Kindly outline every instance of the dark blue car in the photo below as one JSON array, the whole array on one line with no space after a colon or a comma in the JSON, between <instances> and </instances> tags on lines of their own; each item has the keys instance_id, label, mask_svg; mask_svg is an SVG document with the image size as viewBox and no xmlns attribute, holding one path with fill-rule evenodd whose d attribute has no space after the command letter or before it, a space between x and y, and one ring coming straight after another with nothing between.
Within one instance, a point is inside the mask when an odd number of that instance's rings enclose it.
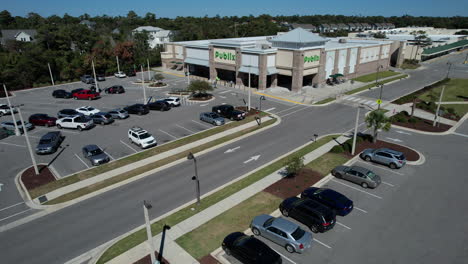
<instances>
[{"instance_id":1,"label":"dark blue car","mask_svg":"<svg viewBox=\"0 0 468 264\"><path fill-rule=\"evenodd\" d=\"M331 189L311 187L304 190L301 194L301 198L308 198L318 202L327 206L335 210L338 215L344 216L350 213L353 209L353 202L342 194Z\"/></svg>"}]
</instances>

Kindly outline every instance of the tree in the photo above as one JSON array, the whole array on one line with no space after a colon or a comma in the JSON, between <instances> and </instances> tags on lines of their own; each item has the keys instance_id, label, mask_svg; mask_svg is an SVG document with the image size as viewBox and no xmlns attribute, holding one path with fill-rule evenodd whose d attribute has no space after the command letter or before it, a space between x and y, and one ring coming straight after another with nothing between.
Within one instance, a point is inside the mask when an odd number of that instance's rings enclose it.
<instances>
[{"instance_id":1,"label":"tree","mask_svg":"<svg viewBox=\"0 0 468 264\"><path fill-rule=\"evenodd\" d=\"M214 89L212 85L207 82L198 80L193 80L187 88L187 90L193 93L196 93L205 94L209 91L213 91Z\"/></svg>"},{"instance_id":2,"label":"tree","mask_svg":"<svg viewBox=\"0 0 468 264\"><path fill-rule=\"evenodd\" d=\"M158 73L156 75L155 73L154 79L158 82L156 83L161 83L162 81L163 79L164 81L164 76L162 74Z\"/></svg>"},{"instance_id":3,"label":"tree","mask_svg":"<svg viewBox=\"0 0 468 264\"><path fill-rule=\"evenodd\" d=\"M372 142L376 144L378 134L378 130L381 129L384 131L389 131L391 127L391 123L389 118L385 116L385 112L381 110L376 110L371 112L366 116L365 121L367 125L368 128L373 128L373 137Z\"/></svg>"},{"instance_id":4,"label":"tree","mask_svg":"<svg viewBox=\"0 0 468 264\"><path fill-rule=\"evenodd\" d=\"M376 38L381 39L385 39L387 38L385 33L383 32L378 32L374 34L373 37Z\"/></svg>"},{"instance_id":5,"label":"tree","mask_svg":"<svg viewBox=\"0 0 468 264\"><path fill-rule=\"evenodd\" d=\"M287 164L285 169L288 177L292 177L296 175L302 168L304 168L304 156L294 155L287 161Z\"/></svg>"}]
</instances>

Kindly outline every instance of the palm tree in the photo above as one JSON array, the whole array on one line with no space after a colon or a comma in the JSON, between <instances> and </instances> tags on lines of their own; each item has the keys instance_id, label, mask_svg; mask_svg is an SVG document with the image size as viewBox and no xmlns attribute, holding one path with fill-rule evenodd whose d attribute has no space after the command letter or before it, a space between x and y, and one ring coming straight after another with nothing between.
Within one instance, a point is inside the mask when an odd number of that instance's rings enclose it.
<instances>
[{"instance_id":1,"label":"palm tree","mask_svg":"<svg viewBox=\"0 0 468 264\"><path fill-rule=\"evenodd\" d=\"M378 134L378 130L381 129L385 131L389 131L391 127L391 123L389 118L385 116L385 112L381 110L376 110L371 112L366 116L365 120L368 128L373 128L373 137L372 142L376 144Z\"/></svg>"}]
</instances>

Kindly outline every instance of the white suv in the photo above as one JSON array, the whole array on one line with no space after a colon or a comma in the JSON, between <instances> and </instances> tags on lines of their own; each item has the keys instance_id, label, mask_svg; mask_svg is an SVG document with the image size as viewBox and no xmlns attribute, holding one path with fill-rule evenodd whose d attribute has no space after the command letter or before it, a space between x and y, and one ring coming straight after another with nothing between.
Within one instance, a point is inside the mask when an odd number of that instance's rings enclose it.
<instances>
[{"instance_id":1,"label":"white suv","mask_svg":"<svg viewBox=\"0 0 468 264\"><path fill-rule=\"evenodd\" d=\"M57 120L56 122L57 128L61 129L62 128L68 128L77 129L80 131L90 128L94 125L93 120L86 117L76 115L78 116L69 117L65 117Z\"/></svg>"},{"instance_id":2,"label":"white suv","mask_svg":"<svg viewBox=\"0 0 468 264\"><path fill-rule=\"evenodd\" d=\"M7 114L11 114L10 107L8 105L4 104L0 104L0 116L6 115ZM17 113L17 109L13 107L12 108L14 113Z\"/></svg>"},{"instance_id":3,"label":"white suv","mask_svg":"<svg viewBox=\"0 0 468 264\"><path fill-rule=\"evenodd\" d=\"M180 102L180 98L178 97L169 97L162 100L166 101L171 107L177 107L181 105Z\"/></svg>"},{"instance_id":4,"label":"white suv","mask_svg":"<svg viewBox=\"0 0 468 264\"><path fill-rule=\"evenodd\" d=\"M147 148L158 144L155 138L145 130L139 127L133 127L129 129L128 134L129 140L142 148Z\"/></svg>"},{"instance_id":5,"label":"white suv","mask_svg":"<svg viewBox=\"0 0 468 264\"><path fill-rule=\"evenodd\" d=\"M83 106L81 107L76 109L76 111L85 115L88 116L96 114L100 112L100 110L90 106Z\"/></svg>"}]
</instances>

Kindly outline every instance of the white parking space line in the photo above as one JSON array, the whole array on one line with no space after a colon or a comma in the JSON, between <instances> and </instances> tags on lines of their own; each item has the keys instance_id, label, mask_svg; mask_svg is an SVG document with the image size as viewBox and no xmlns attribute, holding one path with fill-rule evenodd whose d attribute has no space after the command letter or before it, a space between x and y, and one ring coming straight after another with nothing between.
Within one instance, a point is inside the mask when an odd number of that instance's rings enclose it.
<instances>
[{"instance_id":1,"label":"white parking space line","mask_svg":"<svg viewBox=\"0 0 468 264\"><path fill-rule=\"evenodd\" d=\"M452 133L452 134L464 137L468 137L468 135L463 134L455 132Z\"/></svg>"},{"instance_id":2,"label":"white parking space line","mask_svg":"<svg viewBox=\"0 0 468 264\"><path fill-rule=\"evenodd\" d=\"M172 135L167 132L164 131L160 129L158 129L159 131L175 139L176 139L178 138Z\"/></svg>"},{"instance_id":3,"label":"white parking space line","mask_svg":"<svg viewBox=\"0 0 468 264\"><path fill-rule=\"evenodd\" d=\"M354 209L358 210L364 213L369 213L367 211L355 206L354 205Z\"/></svg>"},{"instance_id":4,"label":"white parking space line","mask_svg":"<svg viewBox=\"0 0 468 264\"><path fill-rule=\"evenodd\" d=\"M359 161L357 161L357 162L373 166L383 170L388 171L394 173L398 175L404 176L405 175L394 170L384 167L380 165L378 165L371 163L366 163Z\"/></svg>"},{"instance_id":5,"label":"white parking space line","mask_svg":"<svg viewBox=\"0 0 468 264\"><path fill-rule=\"evenodd\" d=\"M192 133L196 133L196 132L181 126L177 124L175 125L183 129Z\"/></svg>"},{"instance_id":6,"label":"white parking space line","mask_svg":"<svg viewBox=\"0 0 468 264\"><path fill-rule=\"evenodd\" d=\"M16 206L26 203L24 202L20 202L6 207L5 207L1 209L0 210L1 211L3 211Z\"/></svg>"},{"instance_id":7,"label":"white parking space line","mask_svg":"<svg viewBox=\"0 0 468 264\"><path fill-rule=\"evenodd\" d=\"M228 90L224 90L226 91L219 92L219 94L222 94L230 92L232 91Z\"/></svg>"},{"instance_id":8,"label":"white parking space line","mask_svg":"<svg viewBox=\"0 0 468 264\"><path fill-rule=\"evenodd\" d=\"M200 104L199 106L201 107L209 105L207 104Z\"/></svg>"},{"instance_id":9,"label":"white parking space line","mask_svg":"<svg viewBox=\"0 0 468 264\"><path fill-rule=\"evenodd\" d=\"M370 104L370 106L374 106L378 104L376 102L372 102L374 103Z\"/></svg>"},{"instance_id":10,"label":"white parking space line","mask_svg":"<svg viewBox=\"0 0 468 264\"><path fill-rule=\"evenodd\" d=\"M359 98L354 98L349 100L353 101L358 101L362 99Z\"/></svg>"},{"instance_id":11,"label":"white parking space line","mask_svg":"<svg viewBox=\"0 0 468 264\"><path fill-rule=\"evenodd\" d=\"M320 241L315 238L313 238L314 241L329 249L330 249L332 248L328 245Z\"/></svg>"},{"instance_id":12,"label":"white parking space line","mask_svg":"<svg viewBox=\"0 0 468 264\"><path fill-rule=\"evenodd\" d=\"M87 162L84 162L75 152L74 156L75 155L88 169L90 167L85 163Z\"/></svg>"},{"instance_id":13,"label":"white parking space line","mask_svg":"<svg viewBox=\"0 0 468 264\"><path fill-rule=\"evenodd\" d=\"M363 193L365 193L371 196L375 197L379 199L384 199L381 197L376 195L359 189L355 187L351 186L347 184L345 184L337 180L333 179L331 181L335 182L348 187L355 190L359 191Z\"/></svg>"},{"instance_id":14,"label":"white parking space line","mask_svg":"<svg viewBox=\"0 0 468 264\"><path fill-rule=\"evenodd\" d=\"M135 153L139 151L136 150L132 147L126 143L121 140L120 141L120 142L135 152Z\"/></svg>"},{"instance_id":15,"label":"white parking space line","mask_svg":"<svg viewBox=\"0 0 468 264\"><path fill-rule=\"evenodd\" d=\"M279 252L273 249L274 251L278 253L281 257L287 260L293 264L297 264L297 263L288 258Z\"/></svg>"},{"instance_id":16,"label":"white parking space line","mask_svg":"<svg viewBox=\"0 0 468 264\"><path fill-rule=\"evenodd\" d=\"M351 230L351 228L337 221L336 222L337 224L342 226L349 230Z\"/></svg>"},{"instance_id":17,"label":"white parking space line","mask_svg":"<svg viewBox=\"0 0 468 264\"><path fill-rule=\"evenodd\" d=\"M8 145L12 146L21 147L27 148L25 147L27 146L21 145L10 143L4 142L0 142L0 144Z\"/></svg>"},{"instance_id":18,"label":"white parking space line","mask_svg":"<svg viewBox=\"0 0 468 264\"><path fill-rule=\"evenodd\" d=\"M368 104L372 104L374 101L369 100L365 102Z\"/></svg>"},{"instance_id":19,"label":"white parking space line","mask_svg":"<svg viewBox=\"0 0 468 264\"><path fill-rule=\"evenodd\" d=\"M208 128L212 128L213 127L206 124L193 120L190 120L193 122L206 127Z\"/></svg>"},{"instance_id":20,"label":"white parking space line","mask_svg":"<svg viewBox=\"0 0 468 264\"><path fill-rule=\"evenodd\" d=\"M394 187L394 185L384 181L382 181L382 183L392 187Z\"/></svg>"},{"instance_id":21,"label":"white parking space line","mask_svg":"<svg viewBox=\"0 0 468 264\"><path fill-rule=\"evenodd\" d=\"M226 96L220 96L220 98L225 99L226 99Z\"/></svg>"},{"instance_id":22,"label":"white parking space line","mask_svg":"<svg viewBox=\"0 0 468 264\"><path fill-rule=\"evenodd\" d=\"M26 210L25 210L9 216L4 218L0 219L0 221L3 221L16 216L22 214L31 210L33 209L30 208Z\"/></svg>"},{"instance_id":23,"label":"white parking space line","mask_svg":"<svg viewBox=\"0 0 468 264\"><path fill-rule=\"evenodd\" d=\"M264 112L268 112L276 109L275 107L271 108L270 108L266 110L264 110Z\"/></svg>"},{"instance_id":24,"label":"white parking space line","mask_svg":"<svg viewBox=\"0 0 468 264\"><path fill-rule=\"evenodd\" d=\"M108 155L112 160L114 160L116 159L112 157L108 152L104 151L104 153Z\"/></svg>"}]
</instances>

